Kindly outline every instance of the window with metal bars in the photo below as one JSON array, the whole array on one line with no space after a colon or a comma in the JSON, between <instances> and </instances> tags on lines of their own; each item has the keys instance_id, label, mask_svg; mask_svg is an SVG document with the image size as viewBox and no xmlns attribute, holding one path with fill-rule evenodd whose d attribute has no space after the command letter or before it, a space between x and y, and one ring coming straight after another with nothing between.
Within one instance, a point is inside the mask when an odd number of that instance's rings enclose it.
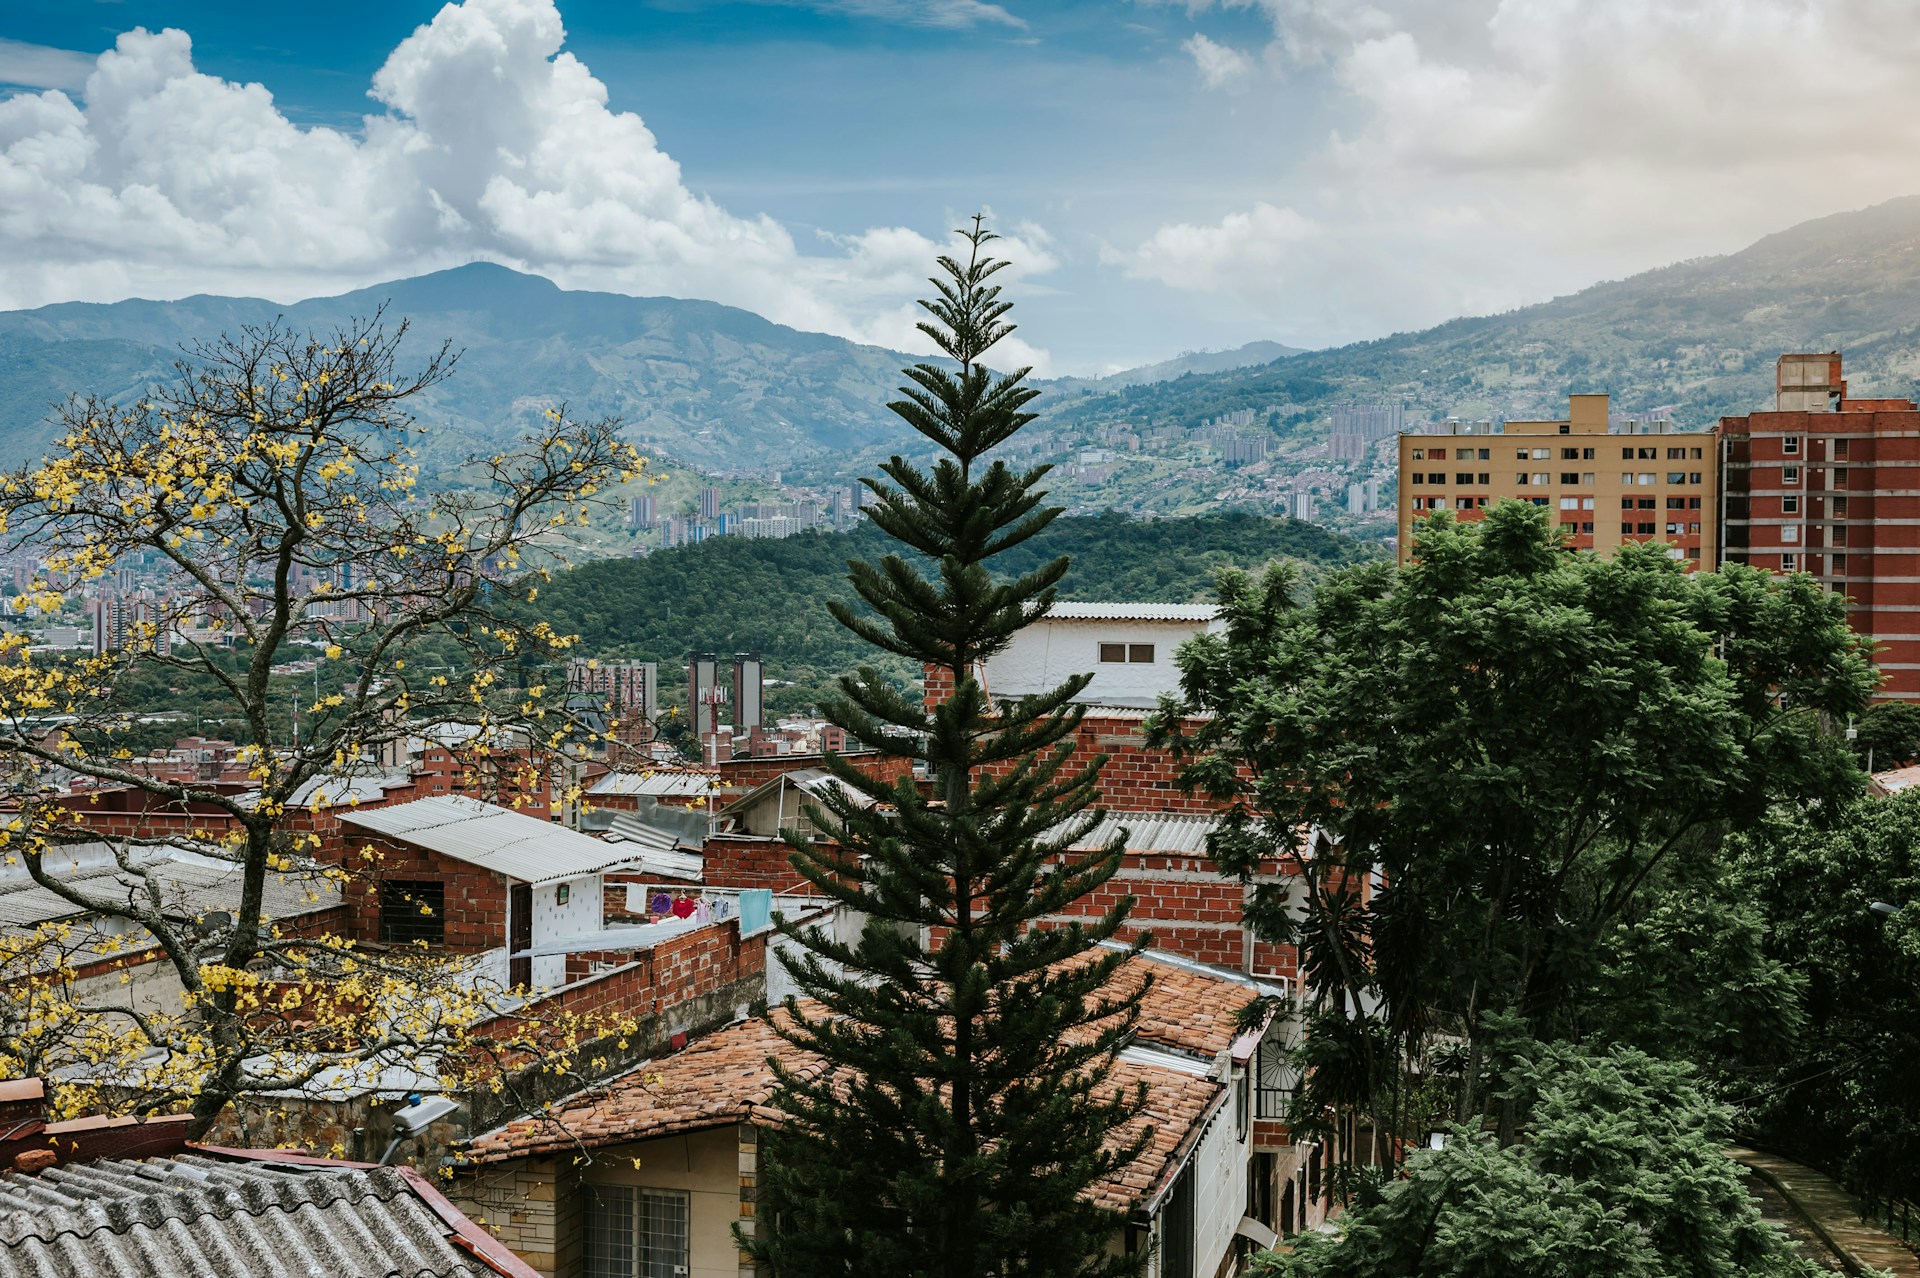
<instances>
[{"instance_id":1,"label":"window with metal bars","mask_svg":"<svg viewBox=\"0 0 1920 1278\"><path fill-rule=\"evenodd\" d=\"M684 1192L621 1186L588 1186L584 1240L584 1271L587 1278L686 1278L689 1272L689 1195Z\"/></svg>"},{"instance_id":2,"label":"window with metal bars","mask_svg":"<svg viewBox=\"0 0 1920 1278\"><path fill-rule=\"evenodd\" d=\"M379 884L380 938L383 942L405 944L421 941L436 945L444 943L444 884L438 881L384 880Z\"/></svg>"}]
</instances>

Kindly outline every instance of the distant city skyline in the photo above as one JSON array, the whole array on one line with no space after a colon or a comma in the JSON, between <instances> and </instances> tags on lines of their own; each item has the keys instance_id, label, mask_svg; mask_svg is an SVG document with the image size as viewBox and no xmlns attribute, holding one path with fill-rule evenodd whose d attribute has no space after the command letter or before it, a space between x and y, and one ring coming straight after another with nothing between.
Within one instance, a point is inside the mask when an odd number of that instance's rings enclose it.
<instances>
[{"instance_id":1,"label":"distant city skyline","mask_svg":"<svg viewBox=\"0 0 1920 1278\"><path fill-rule=\"evenodd\" d=\"M484 258L545 275L568 287L711 298L799 327L915 350L914 303L947 230L981 206L1007 234L1022 328L1010 352L1051 375L1096 373L1258 339L1320 347L1521 305L1690 256L1727 252L1797 221L1917 191L1920 10L1860 0L1630 2L1231 0L1024 3L1003 0L485 0L249 6L220 0L15 0L0 28L0 308L211 292L296 300Z\"/></svg>"}]
</instances>

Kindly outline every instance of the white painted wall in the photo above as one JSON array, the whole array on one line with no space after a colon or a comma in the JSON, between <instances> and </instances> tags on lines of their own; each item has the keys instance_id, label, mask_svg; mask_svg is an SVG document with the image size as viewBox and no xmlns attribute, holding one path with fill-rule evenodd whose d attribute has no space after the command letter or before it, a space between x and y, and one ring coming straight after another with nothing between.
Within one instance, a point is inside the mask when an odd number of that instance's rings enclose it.
<instances>
[{"instance_id":1,"label":"white painted wall","mask_svg":"<svg viewBox=\"0 0 1920 1278\"><path fill-rule=\"evenodd\" d=\"M1233 1093L1229 1090L1228 1103L1216 1112L1193 1157L1195 1181L1195 1270L1197 1275L1213 1275L1233 1248L1236 1228L1246 1209L1248 1168L1251 1155L1251 1123L1246 1140L1239 1136Z\"/></svg>"},{"instance_id":2,"label":"white painted wall","mask_svg":"<svg viewBox=\"0 0 1920 1278\"><path fill-rule=\"evenodd\" d=\"M1095 676L1080 700L1113 703L1149 703L1177 689L1179 676L1174 659L1176 647L1198 633L1219 627L1221 623L1197 621L1091 620L1046 618L1020 632L1006 649L986 662L985 676L989 694L996 697L1029 695L1049 690L1075 674L1091 673ZM1154 660L1150 663L1103 663L1098 660L1100 643L1154 644Z\"/></svg>"},{"instance_id":3,"label":"white painted wall","mask_svg":"<svg viewBox=\"0 0 1920 1278\"><path fill-rule=\"evenodd\" d=\"M538 886L532 890L533 906L532 942L535 947L568 937L590 934L600 931L604 920L603 884L601 875L592 875L570 880L562 884ZM536 987L555 988L565 981L566 956L562 955L535 956L532 961L532 982ZM566 904L558 902L561 887L568 889Z\"/></svg>"}]
</instances>

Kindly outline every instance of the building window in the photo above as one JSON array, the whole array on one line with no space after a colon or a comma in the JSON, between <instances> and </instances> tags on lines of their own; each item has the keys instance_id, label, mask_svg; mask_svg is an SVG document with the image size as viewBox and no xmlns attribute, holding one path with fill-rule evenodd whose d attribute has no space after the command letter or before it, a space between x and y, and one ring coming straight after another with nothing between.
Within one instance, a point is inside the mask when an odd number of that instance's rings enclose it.
<instances>
[{"instance_id":1,"label":"building window","mask_svg":"<svg viewBox=\"0 0 1920 1278\"><path fill-rule=\"evenodd\" d=\"M1697 496L1692 496L1687 499L1687 509L1696 510L1702 508L1702 499Z\"/></svg>"},{"instance_id":2,"label":"building window","mask_svg":"<svg viewBox=\"0 0 1920 1278\"><path fill-rule=\"evenodd\" d=\"M1787 466L1782 468L1782 484L1787 485L1798 485L1800 481L1800 470L1798 466ZM1840 473L1836 472L1836 479Z\"/></svg>"},{"instance_id":3,"label":"building window","mask_svg":"<svg viewBox=\"0 0 1920 1278\"><path fill-rule=\"evenodd\" d=\"M1560 475L1560 483L1564 485L1575 485L1580 482L1578 473L1574 472L1562 472Z\"/></svg>"},{"instance_id":4,"label":"building window","mask_svg":"<svg viewBox=\"0 0 1920 1278\"><path fill-rule=\"evenodd\" d=\"M1666 456L1667 460L1679 460L1684 459L1685 453L1684 448L1676 447L1669 447L1666 452Z\"/></svg>"},{"instance_id":5,"label":"building window","mask_svg":"<svg viewBox=\"0 0 1920 1278\"><path fill-rule=\"evenodd\" d=\"M1571 423L1561 423L1559 426L1559 434L1566 435L1571 433Z\"/></svg>"},{"instance_id":6,"label":"building window","mask_svg":"<svg viewBox=\"0 0 1920 1278\"><path fill-rule=\"evenodd\" d=\"M1621 525L1621 531L1623 535L1632 535L1634 530L1635 525L1631 522L1623 522Z\"/></svg>"},{"instance_id":7,"label":"building window","mask_svg":"<svg viewBox=\"0 0 1920 1278\"><path fill-rule=\"evenodd\" d=\"M1444 472L1436 473L1430 471L1427 475L1428 484L1436 486L1441 486L1445 484L1445 476Z\"/></svg>"},{"instance_id":8,"label":"building window","mask_svg":"<svg viewBox=\"0 0 1920 1278\"><path fill-rule=\"evenodd\" d=\"M1642 447L1637 450L1637 459L1648 460L1652 460L1656 458L1658 453L1657 449L1653 447Z\"/></svg>"},{"instance_id":9,"label":"building window","mask_svg":"<svg viewBox=\"0 0 1920 1278\"><path fill-rule=\"evenodd\" d=\"M1835 468L1832 472L1832 488L1847 488L1849 471L1845 468Z\"/></svg>"},{"instance_id":10,"label":"building window","mask_svg":"<svg viewBox=\"0 0 1920 1278\"><path fill-rule=\"evenodd\" d=\"M1458 448L1455 452L1455 458L1458 460L1465 460L1472 459L1475 450L1471 448Z\"/></svg>"},{"instance_id":11,"label":"building window","mask_svg":"<svg viewBox=\"0 0 1920 1278\"><path fill-rule=\"evenodd\" d=\"M1781 555L1781 572L1794 572L1798 570L1798 558L1796 554L1788 553Z\"/></svg>"},{"instance_id":12,"label":"building window","mask_svg":"<svg viewBox=\"0 0 1920 1278\"><path fill-rule=\"evenodd\" d=\"M584 1241L586 1278L684 1278L689 1271L689 1195L684 1192L620 1186L588 1186Z\"/></svg>"},{"instance_id":13,"label":"building window","mask_svg":"<svg viewBox=\"0 0 1920 1278\"><path fill-rule=\"evenodd\" d=\"M1666 475L1666 482L1670 484L1681 484L1686 482L1686 472L1668 472Z\"/></svg>"},{"instance_id":14,"label":"building window","mask_svg":"<svg viewBox=\"0 0 1920 1278\"><path fill-rule=\"evenodd\" d=\"M1683 526L1680 522L1670 522L1666 524L1666 535L1671 536L1678 536L1682 534Z\"/></svg>"},{"instance_id":15,"label":"building window","mask_svg":"<svg viewBox=\"0 0 1920 1278\"><path fill-rule=\"evenodd\" d=\"M1592 522L1583 521L1580 526L1580 530L1582 534L1593 534L1595 526Z\"/></svg>"},{"instance_id":16,"label":"building window","mask_svg":"<svg viewBox=\"0 0 1920 1278\"><path fill-rule=\"evenodd\" d=\"M1103 663L1151 664L1154 660L1156 647L1152 644L1134 643L1130 644L1104 642L1099 644L1099 660ZM1444 498L1431 498L1428 509L1444 509Z\"/></svg>"},{"instance_id":17,"label":"building window","mask_svg":"<svg viewBox=\"0 0 1920 1278\"><path fill-rule=\"evenodd\" d=\"M1552 450L1549 448L1536 448L1531 451L1531 459L1540 460L1545 460L1551 457Z\"/></svg>"},{"instance_id":18,"label":"building window","mask_svg":"<svg viewBox=\"0 0 1920 1278\"><path fill-rule=\"evenodd\" d=\"M1697 485L1701 483L1703 477L1701 472L1689 472L1687 480L1689 484Z\"/></svg>"},{"instance_id":19,"label":"building window","mask_svg":"<svg viewBox=\"0 0 1920 1278\"><path fill-rule=\"evenodd\" d=\"M1516 450L1516 456L1517 460L1528 460L1529 454L1527 449L1522 448Z\"/></svg>"},{"instance_id":20,"label":"building window","mask_svg":"<svg viewBox=\"0 0 1920 1278\"><path fill-rule=\"evenodd\" d=\"M379 933L381 942L405 944L421 941L437 945L444 943L444 883L436 881L383 880L379 885Z\"/></svg>"},{"instance_id":21,"label":"building window","mask_svg":"<svg viewBox=\"0 0 1920 1278\"><path fill-rule=\"evenodd\" d=\"M1850 441L1846 439L1834 439L1832 446L1832 455L1836 458L1847 457L1849 453L1849 447Z\"/></svg>"},{"instance_id":22,"label":"building window","mask_svg":"<svg viewBox=\"0 0 1920 1278\"><path fill-rule=\"evenodd\" d=\"M1635 508L1635 499L1629 496L1621 498L1622 504L1622 509L1627 510L1631 510Z\"/></svg>"},{"instance_id":23,"label":"building window","mask_svg":"<svg viewBox=\"0 0 1920 1278\"><path fill-rule=\"evenodd\" d=\"M1685 498L1680 496L1668 496L1665 502L1665 508L1669 510L1685 510Z\"/></svg>"},{"instance_id":24,"label":"building window","mask_svg":"<svg viewBox=\"0 0 1920 1278\"><path fill-rule=\"evenodd\" d=\"M1474 481L1473 474L1469 472L1461 472L1455 474L1455 484L1462 486L1471 485Z\"/></svg>"},{"instance_id":25,"label":"building window","mask_svg":"<svg viewBox=\"0 0 1920 1278\"><path fill-rule=\"evenodd\" d=\"M1491 480L1490 474L1486 472L1478 472L1476 480L1477 484L1483 486L1490 484Z\"/></svg>"},{"instance_id":26,"label":"building window","mask_svg":"<svg viewBox=\"0 0 1920 1278\"><path fill-rule=\"evenodd\" d=\"M1784 456L1798 456L1800 449L1800 438L1796 436L1783 436L1782 441L1782 450Z\"/></svg>"},{"instance_id":27,"label":"building window","mask_svg":"<svg viewBox=\"0 0 1920 1278\"><path fill-rule=\"evenodd\" d=\"M1424 484L1424 474L1419 472L1414 472L1411 476L1411 482L1416 485L1420 485Z\"/></svg>"},{"instance_id":28,"label":"building window","mask_svg":"<svg viewBox=\"0 0 1920 1278\"><path fill-rule=\"evenodd\" d=\"M1648 486L1654 485L1657 481L1657 475L1654 473L1637 473L1636 481L1639 485Z\"/></svg>"},{"instance_id":29,"label":"building window","mask_svg":"<svg viewBox=\"0 0 1920 1278\"><path fill-rule=\"evenodd\" d=\"M1590 447L1581 449L1581 460L1595 460L1595 449Z\"/></svg>"},{"instance_id":30,"label":"building window","mask_svg":"<svg viewBox=\"0 0 1920 1278\"><path fill-rule=\"evenodd\" d=\"M1843 554L1836 554L1831 557L1831 574L1836 575L1844 575L1848 571L1847 564L1847 556Z\"/></svg>"},{"instance_id":31,"label":"building window","mask_svg":"<svg viewBox=\"0 0 1920 1278\"><path fill-rule=\"evenodd\" d=\"M1425 450L1420 448L1411 449L1410 460L1417 461L1421 461L1425 460Z\"/></svg>"},{"instance_id":32,"label":"building window","mask_svg":"<svg viewBox=\"0 0 1920 1278\"><path fill-rule=\"evenodd\" d=\"M1788 514L1799 513L1799 497L1795 495L1787 495L1782 497L1782 512Z\"/></svg>"},{"instance_id":33,"label":"building window","mask_svg":"<svg viewBox=\"0 0 1920 1278\"><path fill-rule=\"evenodd\" d=\"M1581 476L1581 482L1583 486L1591 486L1595 484L1596 480L1594 472L1583 472Z\"/></svg>"},{"instance_id":34,"label":"building window","mask_svg":"<svg viewBox=\"0 0 1920 1278\"><path fill-rule=\"evenodd\" d=\"M1656 524L1649 522L1641 522L1636 525L1638 534L1643 535L1653 535L1656 531Z\"/></svg>"},{"instance_id":35,"label":"building window","mask_svg":"<svg viewBox=\"0 0 1920 1278\"><path fill-rule=\"evenodd\" d=\"M1694 447L1689 450L1689 459L1698 460L1703 458L1703 450L1699 447Z\"/></svg>"},{"instance_id":36,"label":"building window","mask_svg":"<svg viewBox=\"0 0 1920 1278\"><path fill-rule=\"evenodd\" d=\"M1788 544L1797 543L1800 539L1800 526L1788 524L1781 528L1781 541Z\"/></svg>"},{"instance_id":37,"label":"building window","mask_svg":"<svg viewBox=\"0 0 1920 1278\"><path fill-rule=\"evenodd\" d=\"M1632 448L1623 448L1622 453L1623 460L1635 460L1635 450Z\"/></svg>"},{"instance_id":38,"label":"building window","mask_svg":"<svg viewBox=\"0 0 1920 1278\"><path fill-rule=\"evenodd\" d=\"M1527 472L1518 472L1515 477L1515 483L1518 485L1525 485L1529 483L1529 476Z\"/></svg>"},{"instance_id":39,"label":"building window","mask_svg":"<svg viewBox=\"0 0 1920 1278\"><path fill-rule=\"evenodd\" d=\"M1577 534L1578 520L1562 520L1560 524L1562 531L1570 535Z\"/></svg>"},{"instance_id":40,"label":"building window","mask_svg":"<svg viewBox=\"0 0 1920 1278\"><path fill-rule=\"evenodd\" d=\"M1546 507L1549 503L1549 498L1543 496L1541 497L1532 497L1527 499L1532 504L1539 507Z\"/></svg>"},{"instance_id":41,"label":"building window","mask_svg":"<svg viewBox=\"0 0 1920 1278\"><path fill-rule=\"evenodd\" d=\"M1833 517L1837 519L1847 518L1848 498L1841 496L1832 499Z\"/></svg>"},{"instance_id":42,"label":"building window","mask_svg":"<svg viewBox=\"0 0 1920 1278\"><path fill-rule=\"evenodd\" d=\"M1578 450L1574 448L1569 447L1561 449L1561 460L1576 460L1578 457Z\"/></svg>"},{"instance_id":43,"label":"building window","mask_svg":"<svg viewBox=\"0 0 1920 1278\"><path fill-rule=\"evenodd\" d=\"M1658 499L1653 497L1642 497L1637 499L1637 509L1650 511L1658 508L1657 503Z\"/></svg>"},{"instance_id":44,"label":"building window","mask_svg":"<svg viewBox=\"0 0 1920 1278\"><path fill-rule=\"evenodd\" d=\"M1491 448L1481 448L1477 450L1477 460L1490 460Z\"/></svg>"},{"instance_id":45,"label":"building window","mask_svg":"<svg viewBox=\"0 0 1920 1278\"><path fill-rule=\"evenodd\" d=\"M1593 497L1590 496L1581 498L1581 509L1586 510L1593 510L1595 501Z\"/></svg>"},{"instance_id":46,"label":"building window","mask_svg":"<svg viewBox=\"0 0 1920 1278\"><path fill-rule=\"evenodd\" d=\"M1848 544L1847 531L1846 526L1836 526L1831 529L1830 545L1843 546Z\"/></svg>"}]
</instances>

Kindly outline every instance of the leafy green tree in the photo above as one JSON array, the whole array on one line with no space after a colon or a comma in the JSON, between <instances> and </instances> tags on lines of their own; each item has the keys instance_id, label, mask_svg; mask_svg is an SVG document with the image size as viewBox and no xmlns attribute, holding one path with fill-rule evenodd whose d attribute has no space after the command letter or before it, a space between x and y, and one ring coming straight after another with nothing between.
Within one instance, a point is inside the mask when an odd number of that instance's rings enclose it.
<instances>
[{"instance_id":1,"label":"leafy green tree","mask_svg":"<svg viewBox=\"0 0 1920 1278\"><path fill-rule=\"evenodd\" d=\"M1421 1152L1408 1161L1405 1178L1379 1187L1341 1220L1337 1234L1305 1234L1290 1254L1268 1253L1256 1259L1253 1273L1291 1278L1375 1278L1383 1274L1436 1278L1809 1278L1822 1271L1795 1253L1747 1194L1740 1168L1721 1152L1729 1127L1730 1111L1708 1099L1686 1067L1625 1048L1592 1055L1570 1045L1534 1044L1505 1071L1505 1093L1525 1119L1526 1140L1505 1147L1479 1131L1455 1135L1443 1149Z\"/></svg>"},{"instance_id":2,"label":"leafy green tree","mask_svg":"<svg viewBox=\"0 0 1920 1278\"><path fill-rule=\"evenodd\" d=\"M1920 1197L1920 1088L1912 1063L1920 1057L1920 906L1920 791L1860 799L1829 825L1788 812L1732 842L1727 894L1762 911L1768 920L1766 951L1804 975L1803 1030L1787 1053L1770 1053L1756 1061L1731 1046L1725 1059L1745 1067L1730 1095L1746 1105L1759 1138L1837 1172L1851 1184L1876 1196ZM1888 918L1870 908L1876 900L1899 908Z\"/></svg>"},{"instance_id":3,"label":"leafy green tree","mask_svg":"<svg viewBox=\"0 0 1920 1278\"><path fill-rule=\"evenodd\" d=\"M1868 707L1856 720L1855 750L1863 765L1882 770L1906 766L1920 758L1920 707L1907 702L1887 701Z\"/></svg>"},{"instance_id":4,"label":"leafy green tree","mask_svg":"<svg viewBox=\"0 0 1920 1278\"><path fill-rule=\"evenodd\" d=\"M822 836L789 835L794 868L824 894L867 918L857 941L841 941L816 926L780 925L805 952L793 975L814 1005L790 1001L771 1023L824 1068L781 1071L775 1103L790 1119L767 1140L767 1231L749 1240L755 1254L785 1278L819 1275L1114 1275L1136 1271L1140 1258L1108 1254L1120 1218L1088 1200L1086 1190L1130 1161L1140 1146L1115 1135L1145 1100L1112 1077L1114 1055L1137 1014L1139 995L1107 990L1126 948L1099 948L1124 922L1124 902L1090 925L1042 926L1115 874L1124 843L1078 853L1070 848L1095 825L1099 761L1068 763L1086 675L1022 702L991 704L976 675L981 664L1050 606L1068 561L1055 558L1011 580L996 579L987 562L1036 535L1059 511L1041 507L1043 467L1020 472L983 457L1032 418L1023 371L999 377L980 361L1011 329L986 247L994 237L975 220L965 262L942 256L926 332L959 368L918 364L893 411L948 455L924 471L895 455L875 482L874 524L934 566L931 578L898 554L851 565L853 585L872 613L835 605L834 616L856 635L942 675L952 692L932 710L869 668L842 680L827 717L890 754L922 762L932 783L924 796L911 777L890 785L831 760L845 791L810 813Z\"/></svg>"},{"instance_id":5,"label":"leafy green tree","mask_svg":"<svg viewBox=\"0 0 1920 1278\"><path fill-rule=\"evenodd\" d=\"M1456 1111L1464 1118L1482 1109L1489 1061L1488 1012L1518 1013L1530 1033L1546 1039L1579 1030L1579 1009L1607 957L1601 942L1642 904L1664 866L1710 852L1728 826L1757 822L1773 802L1821 803L1858 789L1858 773L1835 728L1862 703L1874 676L1839 600L1802 578L1781 578L1741 566L1688 575L1657 546L1627 546L1609 560L1566 551L1541 509L1519 502L1497 505L1483 523L1427 522L1411 567L1364 566L1334 574L1305 602L1290 570L1222 578L1223 632L1194 639L1182 652L1182 695L1166 703L1152 736L1185 755L1185 782L1231 805L1210 850L1223 871L1247 878L1276 851L1298 863L1297 889L1262 884L1247 913L1262 936L1299 945L1313 1037L1335 1035L1347 1046L1329 1054L1341 1067L1308 1070L1301 1122L1369 1097L1390 1126L1406 1070L1442 1032L1470 1039Z\"/></svg>"}]
</instances>

